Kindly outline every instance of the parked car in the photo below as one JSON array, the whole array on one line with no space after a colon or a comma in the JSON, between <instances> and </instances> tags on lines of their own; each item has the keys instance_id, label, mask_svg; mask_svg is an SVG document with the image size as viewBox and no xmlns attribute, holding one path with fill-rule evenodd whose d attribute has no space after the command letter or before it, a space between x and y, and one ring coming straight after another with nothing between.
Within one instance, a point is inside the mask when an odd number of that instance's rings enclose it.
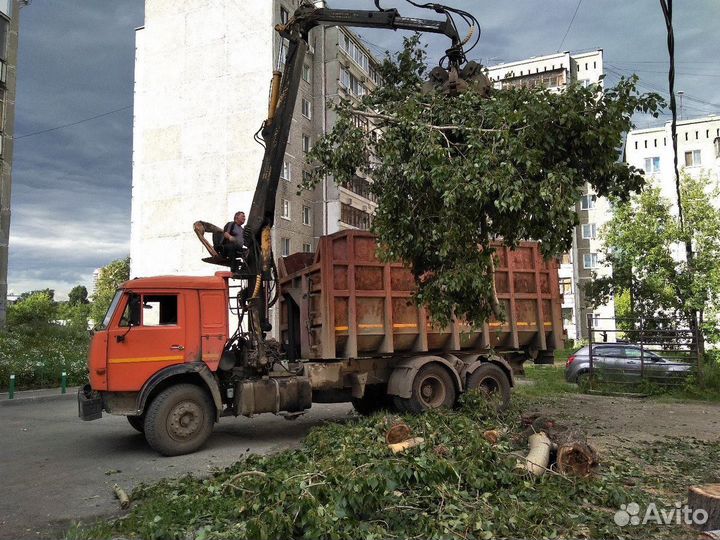
<instances>
[{"instance_id":1,"label":"parked car","mask_svg":"<svg viewBox=\"0 0 720 540\"><path fill-rule=\"evenodd\" d=\"M672 378L685 377L691 373L693 365L672 359L663 357L656 352L641 348L639 344L621 343L593 344L593 371L605 379L629 381L635 380L640 381L641 377L662 382ZM566 362L565 377L568 382L580 383L585 378L589 376L590 370L590 347L586 346L580 349L570 356Z\"/></svg>"}]
</instances>

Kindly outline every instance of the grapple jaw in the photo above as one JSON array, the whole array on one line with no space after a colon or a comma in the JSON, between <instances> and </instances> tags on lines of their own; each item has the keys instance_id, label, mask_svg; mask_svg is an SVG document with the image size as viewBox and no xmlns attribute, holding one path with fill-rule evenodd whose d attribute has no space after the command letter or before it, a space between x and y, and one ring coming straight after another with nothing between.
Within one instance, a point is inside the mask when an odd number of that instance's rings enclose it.
<instances>
[{"instance_id":1,"label":"grapple jaw","mask_svg":"<svg viewBox=\"0 0 720 540\"><path fill-rule=\"evenodd\" d=\"M451 65L449 69L438 66L431 70L428 81L423 85L423 93L440 92L447 95L454 96L464 93L470 89L488 98L492 86L490 80L483 72L482 66L478 62L470 61L460 68L456 65Z\"/></svg>"}]
</instances>

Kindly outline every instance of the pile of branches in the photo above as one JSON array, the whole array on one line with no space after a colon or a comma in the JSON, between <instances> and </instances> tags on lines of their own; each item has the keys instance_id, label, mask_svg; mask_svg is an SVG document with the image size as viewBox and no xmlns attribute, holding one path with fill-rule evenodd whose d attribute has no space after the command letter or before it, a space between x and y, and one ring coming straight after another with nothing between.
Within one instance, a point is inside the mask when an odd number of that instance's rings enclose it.
<instances>
[{"instance_id":1,"label":"pile of branches","mask_svg":"<svg viewBox=\"0 0 720 540\"><path fill-rule=\"evenodd\" d=\"M488 409L482 396L469 395L459 409L401 418L407 427L406 437L422 441L394 454L389 445L388 432L398 419L382 415L329 424L313 430L300 448L269 456L249 456L231 467L206 479L189 477L140 488L133 493L131 510L122 518L72 532L77 538L234 538L434 538L455 536L463 538L583 536L600 538L651 534L647 531L620 530L612 520L614 510L629 500L643 500L635 487L625 485L622 469L611 469L586 476L551 474L536 477L518 468L518 457L527 454L526 428L520 415L529 405L518 396L509 410L499 414Z\"/></svg>"}]
</instances>

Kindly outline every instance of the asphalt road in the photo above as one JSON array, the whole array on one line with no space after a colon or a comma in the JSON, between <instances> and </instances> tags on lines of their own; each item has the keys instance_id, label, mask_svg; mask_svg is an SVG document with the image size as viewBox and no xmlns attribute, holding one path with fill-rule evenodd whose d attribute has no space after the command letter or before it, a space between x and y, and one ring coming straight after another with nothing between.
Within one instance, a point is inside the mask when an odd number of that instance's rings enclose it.
<instances>
[{"instance_id":1,"label":"asphalt road","mask_svg":"<svg viewBox=\"0 0 720 540\"><path fill-rule=\"evenodd\" d=\"M219 422L205 447L195 454L169 458L160 456L148 447L143 437L130 426L125 418L105 415L100 421L84 422L78 419L76 402L72 398L47 402L30 402L0 408L0 539L61 538L69 525L79 520L86 521L120 513L111 487L117 483L129 492L136 484L185 474L204 475L216 468L226 467L247 453L267 454L297 445L310 428L331 420L337 421L347 417L352 408L349 404L315 404L310 412L294 421L288 421L272 415L263 415L253 418L224 418Z\"/></svg>"}]
</instances>

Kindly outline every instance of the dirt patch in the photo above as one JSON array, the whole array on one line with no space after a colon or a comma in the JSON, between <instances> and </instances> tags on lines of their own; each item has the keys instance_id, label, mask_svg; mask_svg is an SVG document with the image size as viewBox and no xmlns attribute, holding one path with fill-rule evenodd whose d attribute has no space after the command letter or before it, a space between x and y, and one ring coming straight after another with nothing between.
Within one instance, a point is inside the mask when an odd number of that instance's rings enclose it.
<instances>
[{"instance_id":1,"label":"dirt patch","mask_svg":"<svg viewBox=\"0 0 720 540\"><path fill-rule=\"evenodd\" d=\"M551 400L543 400L543 408L549 415L583 429L587 434L589 440L601 449L622 446L629 442L653 441L669 437L695 438L700 440L712 442L720 441L720 404L697 402L661 402L651 398L631 398L577 394L566 394L555 397Z\"/></svg>"}]
</instances>

